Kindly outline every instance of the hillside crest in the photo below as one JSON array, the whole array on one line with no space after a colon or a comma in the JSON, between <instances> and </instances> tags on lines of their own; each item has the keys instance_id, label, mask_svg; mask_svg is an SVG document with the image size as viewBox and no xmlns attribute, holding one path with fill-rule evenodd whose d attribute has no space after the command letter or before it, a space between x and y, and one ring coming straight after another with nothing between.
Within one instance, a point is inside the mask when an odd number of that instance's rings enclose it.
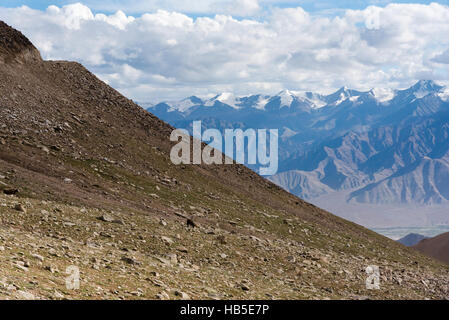
<instances>
[{"instance_id":1,"label":"hillside crest","mask_svg":"<svg viewBox=\"0 0 449 320\"><path fill-rule=\"evenodd\" d=\"M16 30L8 25L2 21L0 21L0 63L35 63L42 62L42 59L38 50L34 46L28 38L24 36L21 32Z\"/></svg>"}]
</instances>

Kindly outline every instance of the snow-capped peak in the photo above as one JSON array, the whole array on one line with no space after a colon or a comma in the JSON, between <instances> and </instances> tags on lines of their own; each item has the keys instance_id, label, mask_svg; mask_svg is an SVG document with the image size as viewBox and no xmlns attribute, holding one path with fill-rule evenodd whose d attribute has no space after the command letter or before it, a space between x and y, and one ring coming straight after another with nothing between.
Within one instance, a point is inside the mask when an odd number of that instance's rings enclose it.
<instances>
[{"instance_id":1,"label":"snow-capped peak","mask_svg":"<svg viewBox=\"0 0 449 320\"><path fill-rule=\"evenodd\" d=\"M284 106L290 107L294 100L296 96L291 91L287 90L283 90L276 95L276 97L279 97L281 101L281 107Z\"/></svg>"},{"instance_id":2,"label":"snow-capped peak","mask_svg":"<svg viewBox=\"0 0 449 320\"><path fill-rule=\"evenodd\" d=\"M296 98L297 99L303 102L308 102L311 108L314 109L318 109L323 107L327 105L327 103L323 100L323 96L320 94L311 92L301 91L294 91L293 93Z\"/></svg>"},{"instance_id":3,"label":"snow-capped peak","mask_svg":"<svg viewBox=\"0 0 449 320\"><path fill-rule=\"evenodd\" d=\"M192 96L176 102L167 103L171 108L173 110L169 110L171 111L176 110L180 112L185 112L195 105L200 105L204 102L201 99L195 96Z\"/></svg>"},{"instance_id":4,"label":"snow-capped peak","mask_svg":"<svg viewBox=\"0 0 449 320\"><path fill-rule=\"evenodd\" d=\"M424 97L432 93L436 93L441 91L444 87L437 84L434 81L430 80L419 80L415 85L410 88L411 91L417 99L423 98Z\"/></svg>"},{"instance_id":5,"label":"snow-capped peak","mask_svg":"<svg viewBox=\"0 0 449 320\"><path fill-rule=\"evenodd\" d=\"M205 106L212 106L214 105L216 101L218 101L231 107L236 109L240 109L237 105L239 102L239 98L238 98L232 93L228 92L224 92L220 94L219 94L205 103Z\"/></svg>"},{"instance_id":6,"label":"snow-capped peak","mask_svg":"<svg viewBox=\"0 0 449 320\"><path fill-rule=\"evenodd\" d=\"M260 94L244 96L239 97L230 92L224 92L219 94L212 98L211 96L200 98L192 96L179 101L165 102L163 103L169 107L168 112L178 111L182 113L188 113L192 107L213 107L218 102L226 105L237 110L246 109L266 110L269 105L269 109L278 108L292 108L308 112L312 109L319 109L327 106L332 107L338 106L346 101L349 105L357 105L372 99L376 100L379 104L388 105L399 99L415 100L423 98L430 94L438 97L444 101L449 102L449 87L442 86L431 80L421 80L409 88L401 90L385 88L374 88L369 91L364 91L352 90L345 86L333 93L327 95L305 91L282 90L275 95L268 95ZM142 106L146 108L150 108L158 106L160 104L148 104L143 103Z\"/></svg>"},{"instance_id":7,"label":"snow-capped peak","mask_svg":"<svg viewBox=\"0 0 449 320\"><path fill-rule=\"evenodd\" d=\"M438 91L443 87L439 85L434 81L432 80L419 80L412 88L415 90L421 90Z\"/></svg>"},{"instance_id":8,"label":"snow-capped peak","mask_svg":"<svg viewBox=\"0 0 449 320\"><path fill-rule=\"evenodd\" d=\"M326 102L330 105L334 106L338 106L339 105L343 102L345 101L352 96L352 90L348 89L348 87L344 86L334 93L331 94L324 97Z\"/></svg>"}]
</instances>

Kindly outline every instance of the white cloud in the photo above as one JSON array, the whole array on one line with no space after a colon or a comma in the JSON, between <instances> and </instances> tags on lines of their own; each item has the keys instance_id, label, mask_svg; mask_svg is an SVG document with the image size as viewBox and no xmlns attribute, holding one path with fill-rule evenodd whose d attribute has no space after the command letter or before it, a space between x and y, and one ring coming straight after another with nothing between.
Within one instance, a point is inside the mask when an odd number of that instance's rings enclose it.
<instances>
[{"instance_id":1,"label":"white cloud","mask_svg":"<svg viewBox=\"0 0 449 320\"><path fill-rule=\"evenodd\" d=\"M81 21L85 21L94 19L94 15L89 8L79 3L68 6L66 6L61 9L56 6L52 5L53 6L48 7L47 12L50 16L55 18L55 20L59 20L62 23L68 28L73 29L80 29Z\"/></svg>"},{"instance_id":2,"label":"white cloud","mask_svg":"<svg viewBox=\"0 0 449 320\"><path fill-rule=\"evenodd\" d=\"M59 8L53 5L44 12L23 7L12 9L0 8L0 18L24 32L41 51L44 58L79 61L113 86L134 99L150 101L171 100L195 94L202 95L225 91L237 94L258 93L275 93L282 89L327 91L345 85L359 89L393 86L405 87L421 77L442 80L448 79L449 7L434 3L429 5L405 4L391 4L383 8L371 6L363 10L346 10L344 14L335 18L314 16L301 8L273 9L263 20L249 19L236 19L229 15L193 18L178 12L160 10L134 18L120 11L112 15L94 14L86 5L74 4ZM225 0L214 3L230 14L241 16L257 13L260 9L258 1L248 0L236 10Z\"/></svg>"},{"instance_id":3,"label":"white cloud","mask_svg":"<svg viewBox=\"0 0 449 320\"><path fill-rule=\"evenodd\" d=\"M161 9L169 11L175 11L184 13L201 14L230 14L242 17L257 13L260 9L259 0L197 0L193 1L177 0L117 0L113 1L93 0L85 0L84 3L95 11L106 11L111 12L126 9L127 12L137 13L148 12L153 12ZM298 0L289 0L285 1L275 0L260 0L265 4L269 5L277 2L290 3Z\"/></svg>"},{"instance_id":4,"label":"white cloud","mask_svg":"<svg viewBox=\"0 0 449 320\"><path fill-rule=\"evenodd\" d=\"M123 30L127 25L135 20L135 18L131 16L126 16L124 12L122 11L117 11L114 15L106 16L108 15L101 14L97 14L94 19L98 20L103 21L120 29Z\"/></svg>"},{"instance_id":5,"label":"white cloud","mask_svg":"<svg viewBox=\"0 0 449 320\"><path fill-rule=\"evenodd\" d=\"M229 1L217 1L212 4L210 8L216 12L220 12L223 14L227 14L241 17L250 16L257 14L261 9L258 0L231 0Z\"/></svg>"}]
</instances>

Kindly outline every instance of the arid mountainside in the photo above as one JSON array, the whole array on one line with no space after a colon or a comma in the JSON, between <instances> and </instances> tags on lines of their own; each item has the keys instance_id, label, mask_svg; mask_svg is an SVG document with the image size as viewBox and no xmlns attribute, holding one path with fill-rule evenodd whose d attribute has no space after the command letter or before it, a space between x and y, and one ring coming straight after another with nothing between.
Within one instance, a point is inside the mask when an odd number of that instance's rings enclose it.
<instances>
[{"instance_id":1,"label":"arid mountainside","mask_svg":"<svg viewBox=\"0 0 449 320\"><path fill-rule=\"evenodd\" d=\"M449 298L449 273L447 267L408 248L322 210L299 199L240 165L214 166L174 166L169 157L172 144L169 139L172 128L138 106L98 79L78 63L59 61L42 61L34 48L20 33L2 24L0 30L0 243L0 298L9 299L138 299L254 299L362 299ZM365 268L370 265L379 265L381 273L381 290L367 290ZM80 268L80 290L70 290L66 287L67 267Z\"/></svg>"},{"instance_id":2,"label":"arid mountainside","mask_svg":"<svg viewBox=\"0 0 449 320\"><path fill-rule=\"evenodd\" d=\"M429 239L424 239L414 246L414 248L429 256L439 260L449 265L449 233L445 233Z\"/></svg>"}]
</instances>

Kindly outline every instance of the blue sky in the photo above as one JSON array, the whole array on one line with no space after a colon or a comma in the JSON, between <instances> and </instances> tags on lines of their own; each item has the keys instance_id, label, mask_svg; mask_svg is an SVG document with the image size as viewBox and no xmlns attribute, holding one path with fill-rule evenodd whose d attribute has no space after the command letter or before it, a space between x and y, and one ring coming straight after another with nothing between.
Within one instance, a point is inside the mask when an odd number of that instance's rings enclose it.
<instances>
[{"instance_id":1,"label":"blue sky","mask_svg":"<svg viewBox=\"0 0 449 320\"><path fill-rule=\"evenodd\" d=\"M200 13L220 13L218 12L210 12L210 9L204 9L205 5L198 5L192 8L183 0L115 0L111 1L93 0L76 1L76 0L53 1L35 0L23 0L19 1L13 0L2 0L1 6L6 7L17 7L23 5L36 9L44 9L51 5L61 6L74 3L80 2L91 8L94 13L100 12L109 13L121 10L128 14L138 15L147 12L152 12L157 8L176 11L191 14ZM409 3L428 4L435 2L442 4L449 5L449 0L428 1L420 0L398 0L394 1L378 0L341 0L337 1L321 0L261 0L260 4L263 9L267 9L275 7L284 8L299 6L309 12L337 12L342 9L363 9L370 5L384 6L390 3ZM203 1L197 0L194 2L213 3L217 0ZM193 4L194 1L187 1Z\"/></svg>"}]
</instances>

